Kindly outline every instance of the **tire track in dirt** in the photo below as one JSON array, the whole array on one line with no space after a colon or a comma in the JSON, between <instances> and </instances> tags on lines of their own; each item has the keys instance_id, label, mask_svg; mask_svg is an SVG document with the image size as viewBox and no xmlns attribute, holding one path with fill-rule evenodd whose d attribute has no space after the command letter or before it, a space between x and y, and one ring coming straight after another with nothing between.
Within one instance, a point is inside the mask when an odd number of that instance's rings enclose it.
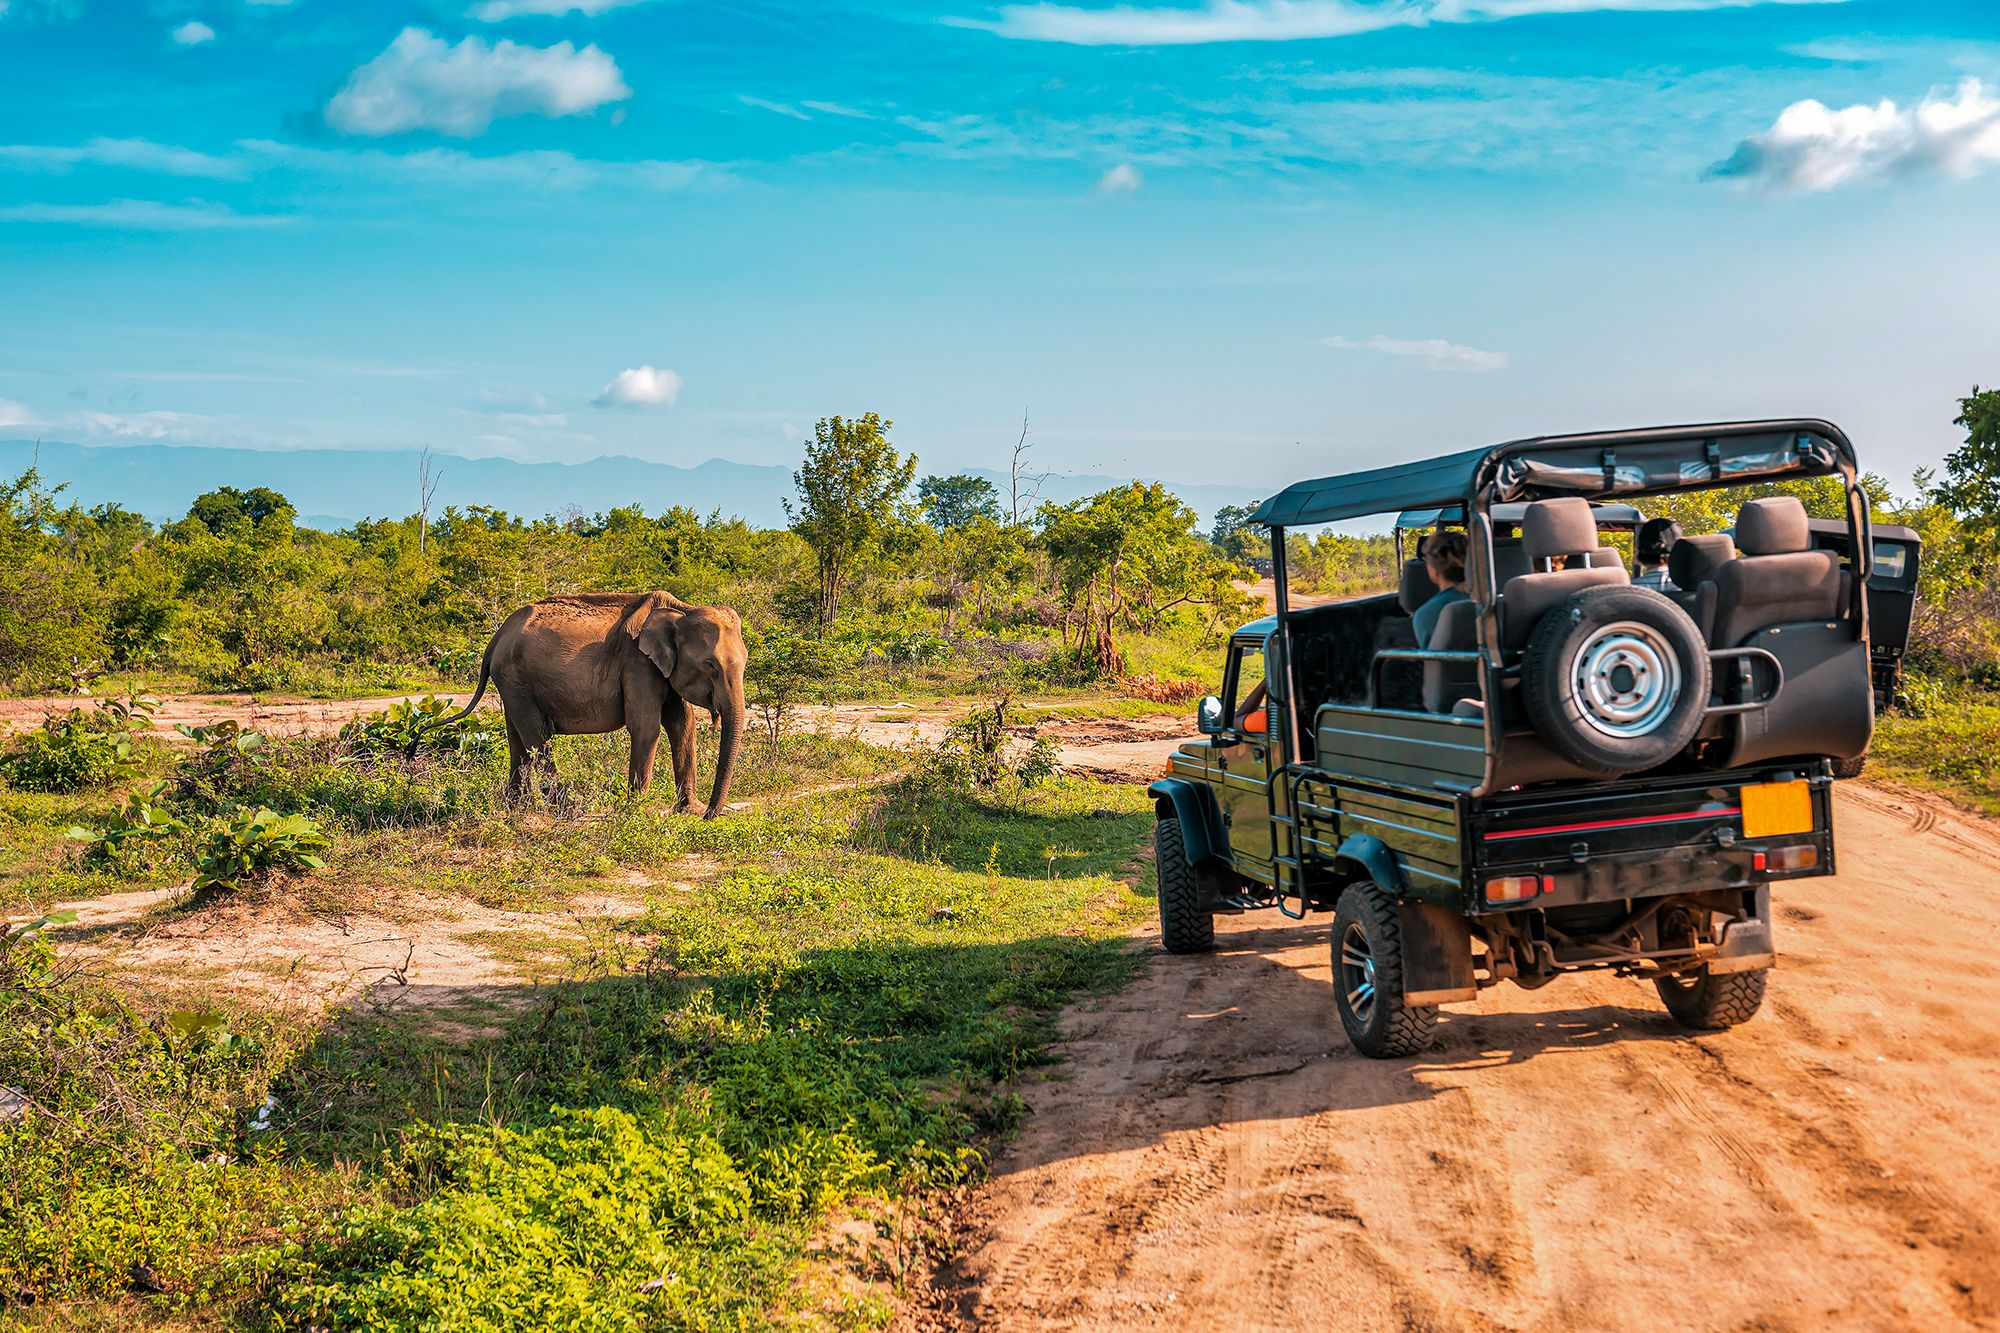
<instances>
[{"instance_id":1,"label":"tire track in dirt","mask_svg":"<svg viewBox=\"0 0 2000 1333\"><path fill-rule=\"evenodd\" d=\"M968 1211L970 1244L939 1277L970 1327L1064 1329L1373 1327L1556 1329L2000 1328L2000 975L1991 950L2000 933L2000 830L1938 801L1900 789L1840 784L1840 876L1778 886L1780 964L1763 1014L1733 1032L1689 1035L1672 1025L1649 986L1602 975L1561 981L1535 993L1505 987L1445 1012L1436 1048L1406 1061L1367 1062L1350 1053L1331 1010L1325 918L1298 926L1252 915L1218 921L1218 953L1201 959L1156 957L1128 990L1070 1013L1067 1071L1021 1090L1031 1113Z\"/></svg>"}]
</instances>

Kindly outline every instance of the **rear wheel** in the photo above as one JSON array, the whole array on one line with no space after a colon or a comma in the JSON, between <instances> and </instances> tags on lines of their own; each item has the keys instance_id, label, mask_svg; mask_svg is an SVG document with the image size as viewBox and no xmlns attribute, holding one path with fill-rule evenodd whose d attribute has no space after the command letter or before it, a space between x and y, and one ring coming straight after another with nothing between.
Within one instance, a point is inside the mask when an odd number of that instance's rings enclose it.
<instances>
[{"instance_id":1,"label":"rear wheel","mask_svg":"<svg viewBox=\"0 0 2000 1333\"><path fill-rule=\"evenodd\" d=\"M1215 946L1213 913L1202 908L1201 878L1186 856L1183 832L1178 818L1162 818L1155 825L1155 853L1158 888L1157 897L1163 946L1171 954L1191 954L1209 951Z\"/></svg>"},{"instance_id":2,"label":"rear wheel","mask_svg":"<svg viewBox=\"0 0 2000 1333\"><path fill-rule=\"evenodd\" d=\"M1860 755L1845 759L1835 759L1831 765L1834 778L1843 780L1857 778L1861 776L1865 768L1868 756L1865 752Z\"/></svg>"},{"instance_id":3,"label":"rear wheel","mask_svg":"<svg viewBox=\"0 0 2000 1333\"><path fill-rule=\"evenodd\" d=\"M1400 922L1395 898L1375 884L1365 881L1348 886L1338 898L1332 951L1336 1009L1354 1049L1374 1059L1411 1055L1431 1045L1438 1009L1434 1006L1406 1008Z\"/></svg>"},{"instance_id":4,"label":"rear wheel","mask_svg":"<svg viewBox=\"0 0 2000 1333\"><path fill-rule=\"evenodd\" d=\"M1685 973L1659 976L1654 981L1668 1012L1682 1026L1698 1030L1726 1029L1747 1021L1757 1013L1765 996L1769 969L1714 975L1704 966Z\"/></svg>"}]
</instances>

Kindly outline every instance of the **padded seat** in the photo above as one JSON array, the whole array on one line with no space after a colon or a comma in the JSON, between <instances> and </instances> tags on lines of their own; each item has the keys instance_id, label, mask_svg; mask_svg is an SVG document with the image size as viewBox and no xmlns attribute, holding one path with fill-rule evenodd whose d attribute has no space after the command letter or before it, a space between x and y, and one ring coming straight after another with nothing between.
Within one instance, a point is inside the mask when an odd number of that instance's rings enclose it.
<instances>
[{"instance_id":1,"label":"padded seat","mask_svg":"<svg viewBox=\"0 0 2000 1333\"><path fill-rule=\"evenodd\" d=\"M1420 557L1404 561L1399 581L1398 602L1405 614L1412 615L1439 591L1429 575L1427 563Z\"/></svg>"},{"instance_id":2,"label":"padded seat","mask_svg":"<svg viewBox=\"0 0 2000 1333\"><path fill-rule=\"evenodd\" d=\"M1478 702L1478 665L1473 663L1424 662L1423 695L1425 710L1435 713L1454 713L1461 702ZM1471 651L1477 648L1477 627L1478 607L1470 601L1453 602L1442 609L1427 648L1442 651Z\"/></svg>"},{"instance_id":3,"label":"padded seat","mask_svg":"<svg viewBox=\"0 0 2000 1333\"><path fill-rule=\"evenodd\" d=\"M1682 538L1673 545L1668 554L1668 574L1677 591L1668 594L1694 621L1711 647L1717 646L1712 632L1716 596L1715 571L1736 557L1736 548L1730 535L1719 533Z\"/></svg>"},{"instance_id":4,"label":"padded seat","mask_svg":"<svg viewBox=\"0 0 2000 1333\"><path fill-rule=\"evenodd\" d=\"M1501 630L1503 647L1512 652L1524 647L1542 615L1571 595L1587 588L1630 584L1630 575L1614 548L1602 547L1590 503L1577 496L1533 502L1528 506L1521 523L1522 543L1534 571L1508 579L1502 589ZM1567 558L1571 568L1544 570L1547 563L1558 556Z\"/></svg>"},{"instance_id":5,"label":"padded seat","mask_svg":"<svg viewBox=\"0 0 2000 1333\"><path fill-rule=\"evenodd\" d=\"M1849 584L1835 552L1812 549L1808 519L1801 501L1789 495L1755 499L1740 509L1734 537L1740 557L1716 565L1704 582L1713 589L1712 626L1703 626L1713 647L1738 647L1760 630L1780 624L1839 619Z\"/></svg>"}]
</instances>

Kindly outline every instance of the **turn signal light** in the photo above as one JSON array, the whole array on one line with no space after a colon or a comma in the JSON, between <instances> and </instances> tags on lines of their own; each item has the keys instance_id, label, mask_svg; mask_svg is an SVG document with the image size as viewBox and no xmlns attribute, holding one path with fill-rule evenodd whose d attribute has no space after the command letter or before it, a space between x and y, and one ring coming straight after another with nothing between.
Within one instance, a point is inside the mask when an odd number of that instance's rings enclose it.
<instances>
[{"instance_id":1,"label":"turn signal light","mask_svg":"<svg viewBox=\"0 0 2000 1333\"><path fill-rule=\"evenodd\" d=\"M1812 845L1796 845L1755 852L1753 856L1753 870L1777 873L1792 872L1816 867L1819 859L1817 847Z\"/></svg>"},{"instance_id":2,"label":"turn signal light","mask_svg":"<svg viewBox=\"0 0 2000 1333\"><path fill-rule=\"evenodd\" d=\"M1533 875L1518 875L1489 879L1485 885L1485 898L1489 903L1519 902L1536 896L1541 891L1541 878Z\"/></svg>"}]
</instances>

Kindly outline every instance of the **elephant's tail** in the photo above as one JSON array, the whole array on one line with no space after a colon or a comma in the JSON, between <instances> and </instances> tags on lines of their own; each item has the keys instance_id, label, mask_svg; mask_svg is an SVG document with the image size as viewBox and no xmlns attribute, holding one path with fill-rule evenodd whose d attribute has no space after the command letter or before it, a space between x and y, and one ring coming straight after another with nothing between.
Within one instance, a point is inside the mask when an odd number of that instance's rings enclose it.
<instances>
[{"instance_id":1,"label":"elephant's tail","mask_svg":"<svg viewBox=\"0 0 2000 1333\"><path fill-rule=\"evenodd\" d=\"M467 706L457 713L423 723L416 729L405 751L406 759L412 758L426 733L432 730L454 724L471 716L477 709L491 679L491 667L492 645L490 641L483 658L475 692Z\"/></svg>"}]
</instances>

